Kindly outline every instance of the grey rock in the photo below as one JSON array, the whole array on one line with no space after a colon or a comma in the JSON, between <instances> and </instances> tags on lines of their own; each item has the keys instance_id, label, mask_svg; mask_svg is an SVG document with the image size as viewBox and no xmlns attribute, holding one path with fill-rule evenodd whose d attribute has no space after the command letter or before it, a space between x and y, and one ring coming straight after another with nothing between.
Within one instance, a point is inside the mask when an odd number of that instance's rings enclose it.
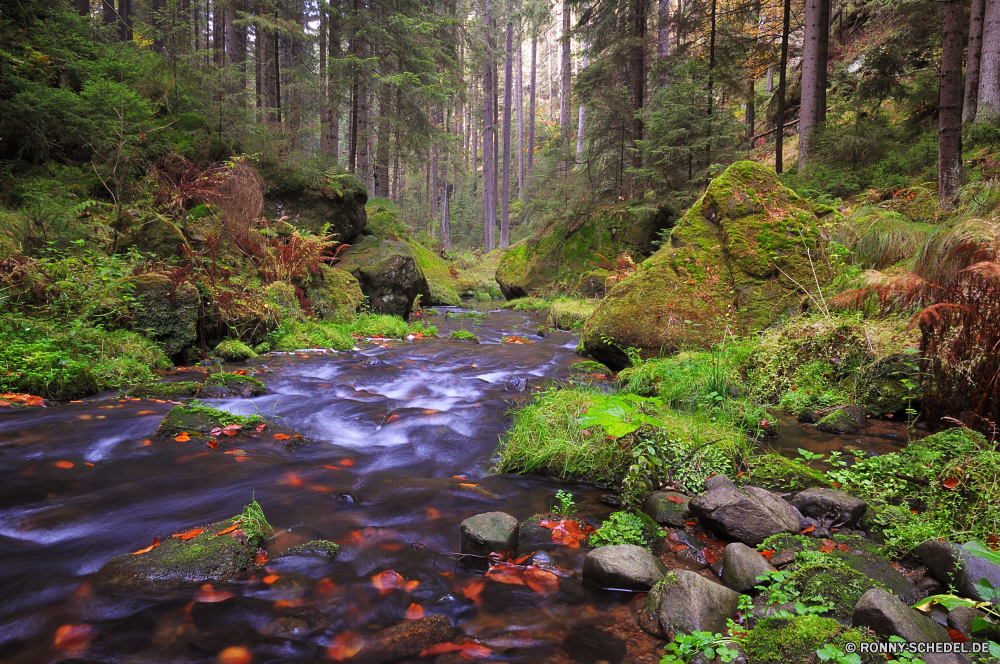
<instances>
[{"instance_id":1,"label":"grey rock","mask_svg":"<svg viewBox=\"0 0 1000 664\"><path fill-rule=\"evenodd\" d=\"M647 496L642 505L642 511L658 523L682 528L691 518L689 507L690 497L680 493L671 491L658 491ZM681 502L675 502L679 498Z\"/></svg>"},{"instance_id":2,"label":"grey rock","mask_svg":"<svg viewBox=\"0 0 1000 664\"><path fill-rule=\"evenodd\" d=\"M985 597L974 585L984 578L995 588L1000 588L1000 566L982 558L970 554L954 543L932 539L924 542L917 547L917 555L933 576L946 586L954 586L960 596L981 601L992 601L995 606L998 602L995 597Z\"/></svg>"},{"instance_id":3,"label":"grey rock","mask_svg":"<svg viewBox=\"0 0 1000 664\"><path fill-rule=\"evenodd\" d=\"M706 492L711 491L717 488L726 487L734 487L736 486L726 475L715 475L705 480L705 488Z\"/></svg>"},{"instance_id":4,"label":"grey rock","mask_svg":"<svg viewBox=\"0 0 1000 664\"><path fill-rule=\"evenodd\" d=\"M648 590L665 577L666 569L662 562L642 547L634 545L610 545L597 548L587 554L583 566L583 578L608 589L643 591Z\"/></svg>"},{"instance_id":5,"label":"grey rock","mask_svg":"<svg viewBox=\"0 0 1000 664\"><path fill-rule=\"evenodd\" d=\"M838 527L843 526L853 526L866 511L867 505L864 500L841 491L824 488L810 488L797 493L792 500L792 504L804 516L814 518L822 525Z\"/></svg>"},{"instance_id":6,"label":"grey rock","mask_svg":"<svg viewBox=\"0 0 1000 664\"><path fill-rule=\"evenodd\" d=\"M817 422L816 427L821 430L831 433L846 434L854 434L867 424L864 410L857 406L844 406L824 416L824 417Z\"/></svg>"},{"instance_id":7,"label":"grey rock","mask_svg":"<svg viewBox=\"0 0 1000 664\"><path fill-rule=\"evenodd\" d=\"M460 525L461 539L461 553L485 556L493 552L516 552L518 545L519 528L517 518L502 512L489 512L479 514L464 520Z\"/></svg>"},{"instance_id":8,"label":"grey rock","mask_svg":"<svg viewBox=\"0 0 1000 664\"><path fill-rule=\"evenodd\" d=\"M948 612L947 619L947 627L958 631L967 637L981 639L985 638L996 642L1000 641L1000 626L994 625L990 625L985 629L978 630L973 635L972 628L972 623L977 618L986 618L985 612L970 607L960 606Z\"/></svg>"},{"instance_id":9,"label":"grey rock","mask_svg":"<svg viewBox=\"0 0 1000 664\"><path fill-rule=\"evenodd\" d=\"M768 561L760 553L744 544L737 542L726 546L723 557L722 580L728 587L740 593L747 593L751 591L760 583L757 578L774 569Z\"/></svg>"},{"instance_id":10,"label":"grey rock","mask_svg":"<svg viewBox=\"0 0 1000 664\"><path fill-rule=\"evenodd\" d=\"M755 546L772 535L784 532L798 532L800 523L792 507L778 496L758 487L748 486L740 490L730 486L721 486L697 497L690 502L690 508L693 513L707 522L716 530L731 539Z\"/></svg>"},{"instance_id":11,"label":"grey rock","mask_svg":"<svg viewBox=\"0 0 1000 664\"><path fill-rule=\"evenodd\" d=\"M644 606L640 613L639 623L644 630L659 636L666 636L679 633L691 633L695 631L725 632L727 622L736 612L740 594L691 571L679 569L671 571L647 596Z\"/></svg>"},{"instance_id":12,"label":"grey rock","mask_svg":"<svg viewBox=\"0 0 1000 664\"><path fill-rule=\"evenodd\" d=\"M771 564L776 567L780 567L788 564L794 561L796 556L796 550L792 548L788 548L777 552L773 554L770 560Z\"/></svg>"},{"instance_id":13,"label":"grey rock","mask_svg":"<svg viewBox=\"0 0 1000 664\"><path fill-rule=\"evenodd\" d=\"M911 608L885 590L876 588L867 591L856 604L852 619L852 627L868 627L881 636L898 636L908 641L921 642L950 643L951 639L947 629L936 623L930 618ZM932 654L920 656L928 664L965 664L970 661L967 656L955 654Z\"/></svg>"}]
</instances>

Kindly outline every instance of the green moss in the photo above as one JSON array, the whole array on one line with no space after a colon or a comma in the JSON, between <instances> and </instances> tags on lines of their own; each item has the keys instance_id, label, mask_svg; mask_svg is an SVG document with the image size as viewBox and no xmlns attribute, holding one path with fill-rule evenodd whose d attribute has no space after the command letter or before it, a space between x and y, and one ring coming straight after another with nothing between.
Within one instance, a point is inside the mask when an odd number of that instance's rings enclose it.
<instances>
[{"instance_id":1,"label":"green moss","mask_svg":"<svg viewBox=\"0 0 1000 664\"><path fill-rule=\"evenodd\" d=\"M815 553L804 557L800 554L796 557L797 568L790 572L780 584L773 583L762 593L766 603L785 602L788 597L796 597L808 606L825 606L830 609L823 615L849 624L856 603L865 592L873 588L885 588L884 584L853 569L843 561L827 554Z\"/></svg>"},{"instance_id":2,"label":"green moss","mask_svg":"<svg viewBox=\"0 0 1000 664\"><path fill-rule=\"evenodd\" d=\"M136 304L130 308L133 329L143 332L162 345L166 354L173 357L197 339L197 322L200 304L200 297L194 286L187 282L182 282L175 287L168 276L158 274L148 274L132 278Z\"/></svg>"},{"instance_id":3,"label":"green moss","mask_svg":"<svg viewBox=\"0 0 1000 664\"><path fill-rule=\"evenodd\" d=\"M453 331L448 337L453 340L464 341L469 341L478 342L478 337L473 333L468 331L462 330L457 331Z\"/></svg>"},{"instance_id":4,"label":"green moss","mask_svg":"<svg viewBox=\"0 0 1000 664\"><path fill-rule=\"evenodd\" d=\"M331 559L335 558L340 552L340 546L333 542L325 540L315 540L294 546L281 553L278 557L301 555L323 557Z\"/></svg>"},{"instance_id":5,"label":"green moss","mask_svg":"<svg viewBox=\"0 0 1000 664\"><path fill-rule=\"evenodd\" d=\"M517 311L537 311L548 308L551 303L544 299L533 297L523 297L511 300L503 304L501 308L510 309Z\"/></svg>"},{"instance_id":6,"label":"green moss","mask_svg":"<svg viewBox=\"0 0 1000 664\"><path fill-rule=\"evenodd\" d=\"M272 349L271 343L265 341L258 344L254 347L254 351L259 355L269 353Z\"/></svg>"},{"instance_id":7,"label":"green moss","mask_svg":"<svg viewBox=\"0 0 1000 664\"><path fill-rule=\"evenodd\" d=\"M251 348L242 342L237 340L226 340L219 343L214 350L215 354L224 359L230 361L244 361L250 359L256 359L258 356Z\"/></svg>"},{"instance_id":8,"label":"green moss","mask_svg":"<svg viewBox=\"0 0 1000 664\"><path fill-rule=\"evenodd\" d=\"M203 392L211 397L222 396L242 396L246 398L263 394L267 392L265 384L254 377L233 373L222 372L211 374L206 380Z\"/></svg>"},{"instance_id":9,"label":"green moss","mask_svg":"<svg viewBox=\"0 0 1000 664\"><path fill-rule=\"evenodd\" d=\"M555 328L565 330L572 330L581 327L586 319L592 314L598 303L592 300L563 298L552 301L548 321Z\"/></svg>"},{"instance_id":10,"label":"green moss","mask_svg":"<svg viewBox=\"0 0 1000 664\"><path fill-rule=\"evenodd\" d=\"M613 372L605 365L599 362L589 360L575 363L570 366L570 370L576 373L589 374L594 374L594 373L607 375Z\"/></svg>"},{"instance_id":11,"label":"green moss","mask_svg":"<svg viewBox=\"0 0 1000 664\"><path fill-rule=\"evenodd\" d=\"M313 311L319 319L344 322L352 318L362 305L364 297L357 279L348 271L320 265L316 274L312 276L305 290L305 294L312 306Z\"/></svg>"},{"instance_id":12,"label":"green moss","mask_svg":"<svg viewBox=\"0 0 1000 664\"><path fill-rule=\"evenodd\" d=\"M295 291L295 287L288 283L282 282L275 282L267 285L265 297L267 304L278 307L281 311L283 315L295 315L300 309L300 305Z\"/></svg>"},{"instance_id":13,"label":"green moss","mask_svg":"<svg viewBox=\"0 0 1000 664\"><path fill-rule=\"evenodd\" d=\"M767 454L751 458L748 462L749 469L739 481L780 493L797 492L810 487L829 487L829 483L821 472L777 454Z\"/></svg>"},{"instance_id":14,"label":"green moss","mask_svg":"<svg viewBox=\"0 0 1000 664\"><path fill-rule=\"evenodd\" d=\"M244 427L256 426L265 422L264 418L258 415L243 416L216 409L200 401L196 400L184 405L179 405L172 408L157 429L156 436L173 437L184 431L206 433L217 427L222 427L232 424L238 424Z\"/></svg>"},{"instance_id":15,"label":"green moss","mask_svg":"<svg viewBox=\"0 0 1000 664\"><path fill-rule=\"evenodd\" d=\"M611 514L608 520L604 521L601 527L589 537L588 542L591 546L597 547L611 545L629 544L641 546L649 546L664 537L665 533L655 522L642 512L635 512L619 511Z\"/></svg>"},{"instance_id":16,"label":"green moss","mask_svg":"<svg viewBox=\"0 0 1000 664\"><path fill-rule=\"evenodd\" d=\"M277 329L271 333L269 342L273 350L284 351L292 351L308 348L331 348L337 350L349 350L354 347L354 342L349 325L329 322L307 321L301 321L286 319L281 321Z\"/></svg>"},{"instance_id":17,"label":"green moss","mask_svg":"<svg viewBox=\"0 0 1000 664\"><path fill-rule=\"evenodd\" d=\"M172 382L164 382L144 384L128 388L122 392L122 396L135 398L172 399L191 397L196 396L200 388L200 384L192 381L174 381Z\"/></svg>"},{"instance_id":18,"label":"green moss","mask_svg":"<svg viewBox=\"0 0 1000 664\"><path fill-rule=\"evenodd\" d=\"M874 638L856 629L846 628L839 622L830 618L812 615L789 618L770 618L762 620L748 633L744 645L749 661L755 664L812 664L817 661L816 651L829 642L842 648L848 643L859 644L863 642L874 642ZM875 656L862 655L862 662L878 662Z\"/></svg>"},{"instance_id":19,"label":"green moss","mask_svg":"<svg viewBox=\"0 0 1000 664\"><path fill-rule=\"evenodd\" d=\"M841 408L836 410L821 418L816 425L818 429L825 431L840 433L850 433L855 431L859 428L856 419L845 410Z\"/></svg>"},{"instance_id":20,"label":"green moss","mask_svg":"<svg viewBox=\"0 0 1000 664\"><path fill-rule=\"evenodd\" d=\"M427 282L429 290L429 296L423 304L451 306L458 306L461 301L454 287L454 279L445 263L435 254L419 243L411 241L409 243L417 263Z\"/></svg>"}]
</instances>

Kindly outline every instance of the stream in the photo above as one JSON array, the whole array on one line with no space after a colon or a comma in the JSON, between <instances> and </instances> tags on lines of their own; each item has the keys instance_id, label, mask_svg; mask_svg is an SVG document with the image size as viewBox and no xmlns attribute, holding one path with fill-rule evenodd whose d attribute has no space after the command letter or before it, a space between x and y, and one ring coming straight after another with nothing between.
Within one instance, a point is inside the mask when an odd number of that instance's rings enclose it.
<instances>
[{"instance_id":1,"label":"stream","mask_svg":"<svg viewBox=\"0 0 1000 664\"><path fill-rule=\"evenodd\" d=\"M116 395L0 413L0 662L217 662L227 647L243 646L255 662L326 662L343 634L370 634L419 614L445 614L460 631L490 650L441 654L436 661L573 662L623 661L658 662L663 645L634 626L638 598L583 585L579 575L586 548L553 547L551 560L569 573L554 592L542 595L527 586L486 581L481 574L434 553L458 551L460 521L479 512L506 511L521 520L548 510L557 489L572 491L579 512L598 522L613 509L600 501L601 489L539 477L490 474L497 441L510 424L508 411L554 378L568 378L578 337L568 332L534 333L544 319L536 314L495 310L484 319L431 317L441 339L358 343L361 350L339 353L310 351L265 357L252 364L274 372L259 374L270 394L249 400L213 400L211 404L238 413L277 417L315 442L292 453L270 443L248 451L245 458L206 448L203 442L148 444L147 439L173 404L150 401L119 401ZM236 515L254 497L277 532L267 546L269 555L320 537L341 543L341 555L333 561L308 557L279 558L266 563L269 576L238 583L195 584L171 592L109 597L93 588L88 577L114 556L146 547L154 539ZM850 441L787 423L779 447L829 451ZM230 597L247 599L230 612L192 619L192 603L215 602ZM380 595L370 577L391 569L407 580L407 590ZM482 344L446 340L448 333L462 329L476 332ZM881 453L902 444L887 436L870 445ZM513 334L532 340L533 344L499 344L501 337ZM167 379L192 380L198 373L177 371Z\"/></svg>"}]
</instances>

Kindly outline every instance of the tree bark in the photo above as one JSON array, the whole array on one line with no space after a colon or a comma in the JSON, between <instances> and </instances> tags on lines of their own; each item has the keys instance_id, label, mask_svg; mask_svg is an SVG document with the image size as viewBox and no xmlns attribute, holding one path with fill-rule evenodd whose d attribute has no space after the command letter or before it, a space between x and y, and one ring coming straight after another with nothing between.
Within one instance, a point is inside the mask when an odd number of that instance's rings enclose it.
<instances>
[{"instance_id":1,"label":"tree bark","mask_svg":"<svg viewBox=\"0 0 1000 664\"><path fill-rule=\"evenodd\" d=\"M751 79L749 82L748 96L746 106L747 128L747 140L749 141L755 132L755 113L756 109L755 104L755 80ZM754 146L750 145L751 149Z\"/></svg>"},{"instance_id":2,"label":"tree bark","mask_svg":"<svg viewBox=\"0 0 1000 664\"><path fill-rule=\"evenodd\" d=\"M90 0L74 0L74 5L77 11L83 16L90 16Z\"/></svg>"},{"instance_id":3,"label":"tree bark","mask_svg":"<svg viewBox=\"0 0 1000 664\"><path fill-rule=\"evenodd\" d=\"M585 123L585 104L581 101L578 107L578 119L576 149L576 156L575 161L577 165L581 165L583 161L584 135ZM583 52L582 59L581 71L587 67L588 58L586 50L587 46L585 40L581 44L581 48Z\"/></svg>"},{"instance_id":4,"label":"tree bark","mask_svg":"<svg viewBox=\"0 0 1000 664\"><path fill-rule=\"evenodd\" d=\"M117 20L117 13L115 7L114 0L102 0L103 19L104 25L113 25Z\"/></svg>"},{"instance_id":5,"label":"tree bark","mask_svg":"<svg viewBox=\"0 0 1000 664\"><path fill-rule=\"evenodd\" d=\"M825 8L823 0L805 0L805 11L804 40L803 45L799 133L798 168L800 173L805 171L808 157L810 139L817 123L818 103L818 92L820 84L820 68L825 69L825 62L821 62L821 50L820 37L823 23L822 16Z\"/></svg>"},{"instance_id":6,"label":"tree bark","mask_svg":"<svg viewBox=\"0 0 1000 664\"><path fill-rule=\"evenodd\" d=\"M483 81L484 91L483 101L484 105L483 164L484 180L484 245L486 252L492 251L495 247L496 203L495 197L496 191L493 185L495 181L493 176L494 164L495 129L493 121L494 79L492 25L489 0L485 0L486 52Z\"/></svg>"},{"instance_id":7,"label":"tree bark","mask_svg":"<svg viewBox=\"0 0 1000 664\"><path fill-rule=\"evenodd\" d=\"M571 93L571 10L567 1L563 0L561 45L560 78L560 111L559 120L560 134L568 144L570 137Z\"/></svg>"},{"instance_id":8,"label":"tree bark","mask_svg":"<svg viewBox=\"0 0 1000 664\"><path fill-rule=\"evenodd\" d=\"M938 173L939 204L942 209L950 209L953 205L955 196L961 183L961 137L963 89L962 82L962 68L964 17L964 0L945 0L943 12L943 37L942 46L939 103L939 150Z\"/></svg>"},{"instance_id":9,"label":"tree bark","mask_svg":"<svg viewBox=\"0 0 1000 664\"><path fill-rule=\"evenodd\" d=\"M985 122L1000 126L1000 2L991 1L986 3L983 29L982 54L980 66L980 77L976 117L976 122Z\"/></svg>"},{"instance_id":10,"label":"tree bark","mask_svg":"<svg viewBox=\"0 0 1000 664\"><path fill-rule=\"evenodd\" d=\"M659 0L658 23L658 39L657 62L659 70L659 84L661 88L667 86L669 79L666 67L666 62L669 55L670 29L670 0Z\"/></svg>"},{"instance_id":11,"label":"tree bark","mask_svg":"<svg viewBox=\"0 0 1000 664\"><path fill-rule=\"evenodd\" d=\"M509 215L510 193L511 147L512 86L513 54L513 25L509 10L506 28L504 96L502 123L502 145L503 149L500 239L500 249L506 249L509 245ZM508 3L508 10L512 9Z\"/></svg>"},{"instance_id":12,"label":"tree bark","mask_svg":"<svg viewBox=\"0 0 1000 664\"><path fill-rule=\"evenodd\" d=\"M775 134L776 149L775 158L775 171L780 175L783 171L783 129L785 110L786 81L791 7L790 0L784 0L783 15L783 23L781 43L781 52L779 70L779 82L777 96L777 116L776 121L778 129Z\"/></svg>"},{"instance_id":13,"label":"tree bark","mask_svg":"<svg viewBox=\"0 0 1000 664\"><path fill-rule=\"evenodd\" d=\"M770 97L773 93L773 67L769 66L767 70L766 79L765 90L765 94Z\"/></svg>"},{"instance_id":14,"label":"tree bark","mask_svg":"<svg viewBox=\"0 0 1000 664\"><path fill-rule=\"evenodd\" d=\"M818 81L816 93L816 126L822 125L826 119L828 75L832 3L832 0L821 0L822 9L820 17L821 21L819 39L819 58Z\"/></svg>"},{"instance_id":15,"label":"tree bark","mask_svg":"<svg viewBox=\"0 0 1000 664\"><path fill-rule=\"evenodd\" d=\"M123 42L133 41L133 11L132 4L133 0L118 0L119 39ZM165 9L165 2L162 0L158 0L153 3L154 9ZM159 33L157 38L160 44L160 49L162 52L163 44L163 35ZM154 22L161 28L159 17L154 17Z\"/></svg>"},{"instance_id":16,"label":"tree bark","mask_svg":"<svg viewBox=\"0 0 1000 664\"><path fill-rule=\"evenodd\" d=\"M525 165L523 119L523 59L522 55L523 47L521 26L519 21L518 39L516 47L517 57L514 86L514 103L516 126L516 142L518 158L518 184L518 200L524 203L524 187Z\"/></svg>"},{"instance_id":17,"label":"tree bark","mask_svg":"<svg viewBox=\"0 0 1000 664\"><path fill-rule=\"evenodd\" d=\"M639 144L643 137L643 122L640 114L643 108L645 99L645 43L647 27L646 12L648 0L632 0L633 37L635 44L632 49L633 100L632 137L633 146L632 167L637 169L642 167L643 160Z\"/></svg>"},{"instance_id":18,"label":"tree bark","mask_svg":"<svg viewBox=\"0 0 1000 664\"><path fill-rule=\"evenodd\" d=\"M431 149L432 158L431 163L431 216L432 224L438 221L439 187L438 178L439 174L438 153L438 147L435 143Z\"/></svg>"},{"instance_id":19,"label":"tree bark","mask_svg":"<svg viewBox=\"0 0 1000 664\"><path fill-rule=\"evenodd\" d=\"M548 31L546 31L547 68L548 86L547 93L548 115L549 121L552 122L554 118L553 114L554 110L553 97L553 92L552 71L553 67L552 56L552 50L551 43Z\"/></svg>"},{"instance_id":20,"label":"tree bark","mask_svg":"<svg viewBox=\"0 0 1000 664\"><path fill-rule=\"evenodd\" d=\"M530 184L533 170L536 124L536 89L537 67L537 51L538 39L537 34L533 31L531 45L531 53L529 91L528 132L527 165L527 179Z\"/></svg>"},{"instance_id":21,"label":"tree bark","mask_svg":"<svg viewBox=\"0 0 1000 664\"><path fill-rule=\"evenodd\" d=\"M389 165L391 150L391 135L388 119L390 112L383 101L380 110L380 117L378 121L378 131L374 175L374 191L376 197L389 198Z\"/></svg>"},{"instance_id":22,"label":"tree bark","mask_svg":"<svg viewBox=\"0 0 1000 664\"><path fill-rule=\"evenodd\" d=\"M319 7L318 56L319 61L318 84L318 92L320 131L320 152L325 156L331 156L330 131L331 126L330 119L330 111L328 91L328 65L327 61L328 47L328 22L327 11L322 0L320 0Z\"/></svg>"},{"instance_id":23,"label":"tree bark","mask_svg":"<svg viewBox=\"0 0 1000 664\"><path fill-rule=\"evenodd\" d=\"M966 76L962 118L963 124L974 121L977 115L982 53L983 28L985 9L985 0L972 0L970 16Z\"/></svg>"}]
</instances>

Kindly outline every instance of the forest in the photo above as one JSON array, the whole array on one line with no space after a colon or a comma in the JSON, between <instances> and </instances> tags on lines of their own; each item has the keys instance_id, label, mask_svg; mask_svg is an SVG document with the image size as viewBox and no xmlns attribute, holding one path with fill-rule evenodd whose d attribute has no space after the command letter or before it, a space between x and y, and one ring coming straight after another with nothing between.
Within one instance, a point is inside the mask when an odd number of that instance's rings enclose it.
<instances>
[{"instance_id":1,"label":"forest","mask_svg":"<svg viewBox=\"0 0 1000 664\"><path fill-rule=\"evenodd\" d=\"M1000 1L969 0L0 0L0 663L491 662L517 664L876 664L984 664L1000 658Z\"/></svg>"}]
</instances>

